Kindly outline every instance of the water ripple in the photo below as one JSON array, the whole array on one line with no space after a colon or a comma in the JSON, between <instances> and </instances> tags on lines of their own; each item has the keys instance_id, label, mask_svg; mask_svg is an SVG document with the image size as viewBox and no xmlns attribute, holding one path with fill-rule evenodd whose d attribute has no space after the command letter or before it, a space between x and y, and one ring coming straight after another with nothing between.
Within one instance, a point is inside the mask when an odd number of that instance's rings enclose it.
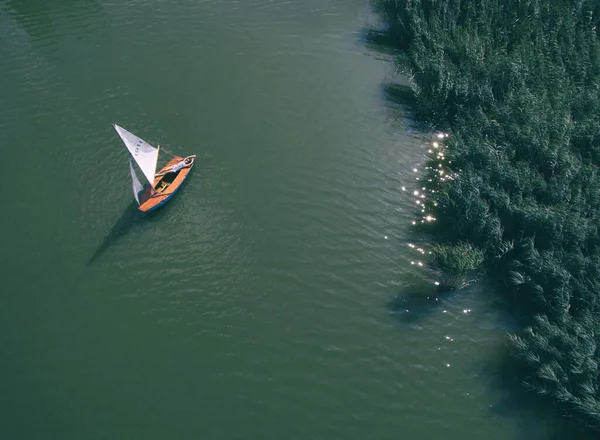
<instances>
[{"instance_id":1,"label":"water ripple","mask_svg":"<svg viewBox=\"0 0 600 440\"><path fill-rule=\"evenodd\" d=\"M20 190L6 193L3 242L6 291L0 297L0 347L7 360L0 388L19 402L0 401L27 424L9 423L6 438L42 437L51 431L61 438L139 437L153 438L202 436L208 438L391 438L429 438L477 436L496 439L514 438L519 423L489 413L496 400L485 378L487 361L503 348L502 321L489 309L484 286L476 285L465 294L435 298L432 276L410 262L422 256L406 244L418 241L410 227L416 207L409 193L416 181L413 169L424 157L424 137L415 136L401 106L386 102L380 87L390 65L369 53L357 37L359 24L369 18L364 3L344 0L307 1L94 1L30 3L8 0L0 5L0 82L4 93L0 108L0 140L7 165L26 162L26 167L7 166L3 176ZM180 154L199 154L199 160L183 188L164 208L149 216L138 215L130 193L126 153L109 125L116 121L148 141Z\"/></svg>"}]
</instances>

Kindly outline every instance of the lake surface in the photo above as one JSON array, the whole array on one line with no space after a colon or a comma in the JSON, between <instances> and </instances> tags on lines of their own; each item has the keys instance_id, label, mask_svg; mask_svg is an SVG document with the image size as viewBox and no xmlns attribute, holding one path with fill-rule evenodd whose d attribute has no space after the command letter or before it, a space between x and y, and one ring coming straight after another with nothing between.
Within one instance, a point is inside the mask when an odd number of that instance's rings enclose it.
<instances>
[{"instance_id":1,"label":"lake surface","mask_svg":"<svg viewBox=\"0 0 600 440\"><path fill-rule=\"evenodd\" d=\"M135 1L115 2L86 0L26 1L0 0L0 146L3 158L0 275L0 439L450 439L483 438L487 440L561 438L572 429L536 403L523 403L504 370L504 336L510 325L481 283L458 294L435 297L434 280L419 267L422 256L410 223L414 220L416 179L432 134L416 133L404 108L388 100L381 86L393 68L386 57L367 47L361 35L375 21L365 0ZM181 155L198 154L196 165L183 189L161 210L146 218L137 215L131 192L126 151L110 125L115 122L154 144Z\"/></svg>"}]
</instances>

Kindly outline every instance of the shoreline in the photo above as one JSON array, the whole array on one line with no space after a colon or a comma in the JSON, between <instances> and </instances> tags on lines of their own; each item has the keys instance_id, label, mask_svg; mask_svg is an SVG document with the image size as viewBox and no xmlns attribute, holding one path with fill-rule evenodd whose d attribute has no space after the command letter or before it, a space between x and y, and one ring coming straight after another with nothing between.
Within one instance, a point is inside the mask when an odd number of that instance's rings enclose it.
<instances>
[{"instance_id":1,"label":"shoreline","mask_svg":"<svg viewBox=\"0 0 600 440\"><path fill-rule=\"evenodd\" d=\"M566 414L597 430L600 425L600 351L595 347L600 344L600 265L600 143L600 91L596 84L600 74L600 44L596 24L600 22L600 11L588 2L581 7L550 0L526 6L516 1L504 3L481 0L472 3L438 2L397 3L391 0L373 0L373 6L387 27L380 38L397 49L396 64L408 73L410 86L399 95L415 97L411 105L416 118L450 134L430 155L425 175L427 194L418 228L433 237L442 257L429 260L432 268L453 281L445 284L445 290L460 288L469 272L481 266L497 284L497 291L508 299L511 307L518 311L521 331L508 337L511 353L526 372L522 378L527 387L550 399Z\"/></svg>"}]
</instances>

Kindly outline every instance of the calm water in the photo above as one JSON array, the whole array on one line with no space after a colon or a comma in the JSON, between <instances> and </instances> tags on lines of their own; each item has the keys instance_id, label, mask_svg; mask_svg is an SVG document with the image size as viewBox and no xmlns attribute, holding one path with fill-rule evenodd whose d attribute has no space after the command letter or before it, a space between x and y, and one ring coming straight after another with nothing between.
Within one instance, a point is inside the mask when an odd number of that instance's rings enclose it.
<instances>
[{"instance_id":1,"label":"calm water","mask_svg":"<svg viewBox=\"0 0 600 440\"><path fill-rule=\"evenodd\" d=\"M411 194L428 137L413 134L403 109L386 100L381 85L390 70L389 62L366 47L359 35L373 20L363 0L127 1L76 0L36 1L0 0L0 146L3 157L0 278L0 439L368 439L561 438L568 429L534 405L521 405L501 373L505 332L509 324L495 309L485 288L479 285L459 295L423 301L435 281L420 273L410 225L416 204ZM126 152L110 126L114 121L153 143L183 155L198 153L199 159L185 187L164 209L147 218L137 217L130 190Z\"/></svg>"}]
</instances>

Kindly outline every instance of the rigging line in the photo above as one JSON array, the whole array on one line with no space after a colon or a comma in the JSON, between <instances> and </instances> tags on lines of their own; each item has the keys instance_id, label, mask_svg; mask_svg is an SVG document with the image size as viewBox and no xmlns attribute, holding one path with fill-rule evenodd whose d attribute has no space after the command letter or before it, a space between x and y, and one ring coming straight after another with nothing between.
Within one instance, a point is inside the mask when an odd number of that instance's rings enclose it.
<instances>
[{"instance_id":1,"label":"rigging line","mask_svg":"<svg viewBox=\"0 0 600 440\"><path fill-rule=\"evenodd\" d=\"M160 147L160 145L157 145L157 149L158 148L162 151L166 152L168 154L173 157L179 157L177 156L165 148L164 147Z\"/></svg>"}]
</instances>

